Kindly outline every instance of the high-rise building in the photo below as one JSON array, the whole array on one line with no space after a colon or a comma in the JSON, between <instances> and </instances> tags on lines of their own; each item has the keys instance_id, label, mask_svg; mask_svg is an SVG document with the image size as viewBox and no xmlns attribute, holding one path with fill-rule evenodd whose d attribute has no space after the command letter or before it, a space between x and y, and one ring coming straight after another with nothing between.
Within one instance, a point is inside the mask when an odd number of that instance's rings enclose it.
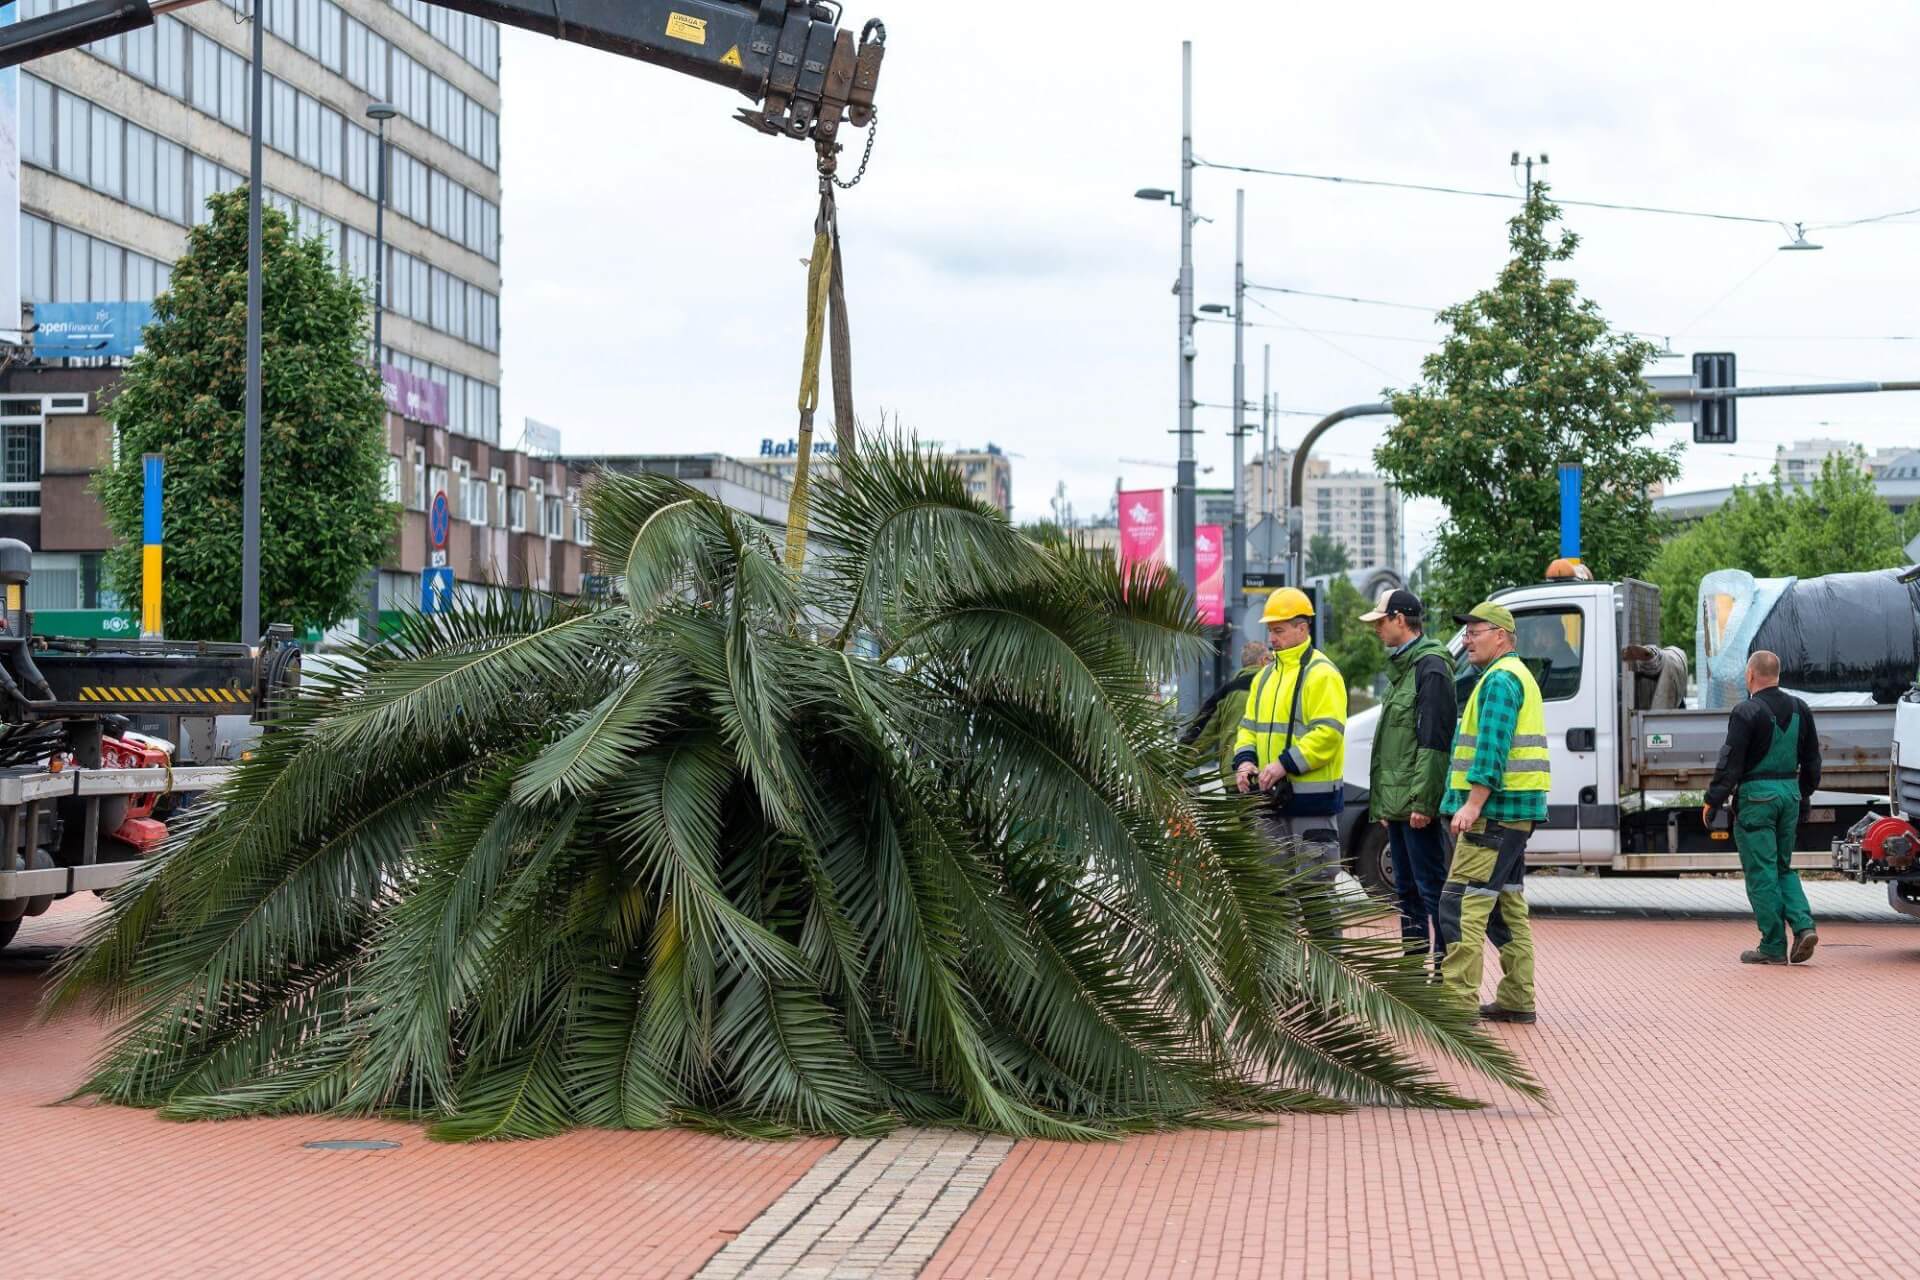
<instances>
[{"instance_id":1,"label":"high-rise building","mask_svg":"<svg viewBox=\"0 0 1920 1280\"><path fill-rule=\"evenodd\" d=\"M1798 441L1776 447L1775 461L1780 480L1789 487L1808 484L1818 476L1826 459L1832 456L1853 456L1859 459L1863 470L1871 474L1898 456L1901 451L1897 449L1882 449L1868 456L1855 441L1822 438Z\"/></svg>"},{"instance_id":2,"label":"high-rise building","mask_svg":"<svg viewBox=\"0 0 1920 1280\"><path fill-rule=\"evenodd\" d=\"M1328 534L1346 547L1353 568L1385 568L1403 576L1403 498L1385 477L1365 471L1333 471L1327 461L1308 459L1301 498L1307 539ZM1282 528L1286 524L1293 457L1291 451L1275 450L1265 458L1256 458L1242 472L1249 531L1258 524L1263 507L1273 510Z\"/></svg>"},{"instance_id":3,"label":"high-rise building","mask_svg":"<svg viewBox=\"0 0 1920 1280\"><path fill-rule=\"evenodd\" d=\"M259 0L266 22L263 180L268 200L330 246L336 262L372 287L380 159L377 123L365 114L372 103L390 102L399 112L387 125L389 168L382 361L410 393L431 382L445 391L410 395L413 411L456 433L499 444L499 355L499 33L496 24L413 0ZM250 31L247 0L217 0L159 16L152 27L31 62L20 71L21 287L25 303L143 301L163 290L191 225L205 218L208 195L246 184L249 165ZM21 21L67 7L69 0L19 0Z\"/></svg>"}]
</instances>

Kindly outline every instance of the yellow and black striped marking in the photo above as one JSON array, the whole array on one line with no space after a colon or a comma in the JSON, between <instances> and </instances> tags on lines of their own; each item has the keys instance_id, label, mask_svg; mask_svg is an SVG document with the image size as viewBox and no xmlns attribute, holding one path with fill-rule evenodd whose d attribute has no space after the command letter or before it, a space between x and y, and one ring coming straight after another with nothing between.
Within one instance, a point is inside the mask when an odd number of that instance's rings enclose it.
<instances>
[{"instance_id":1,"label":"yellow and black striped marking","mask_svg":"<svg viewBox=\"0 0 1920 1280\"><path fill-rule=\"evenodd\" d=\"M184 687L180 688L120 686L82 686L79 691L79 701L110 703L156 703L169 704L184 703L234 705L250 704L251 698L247 691L221 687Z\"/></svg>"}]
</instances>

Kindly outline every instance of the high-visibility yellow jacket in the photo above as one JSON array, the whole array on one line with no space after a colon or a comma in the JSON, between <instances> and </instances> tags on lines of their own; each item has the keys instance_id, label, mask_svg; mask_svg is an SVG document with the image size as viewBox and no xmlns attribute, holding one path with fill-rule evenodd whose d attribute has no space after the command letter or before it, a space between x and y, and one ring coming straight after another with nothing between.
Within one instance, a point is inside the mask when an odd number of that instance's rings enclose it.
<instances>
[{"instance_id":1,"label":"high-visibility yellow jacket","mask_svg":"<svg viewBox=\"0 0 1920 1280\"><path fill-rule=\"evenodd\" d=\"M1235 767L1251 762L1262 769L1278 759L1293 782L1293 800L1282 812L1293 816L1339 813L1343 806L1344 739L1348 707L1346 681L1332 661L1305 644L1277 653L1254 680L1236 742ZM1296 683L1300 681L1303 661L1305 672L1297 721L1292 718Z\"/></svg>"}]
</instances>

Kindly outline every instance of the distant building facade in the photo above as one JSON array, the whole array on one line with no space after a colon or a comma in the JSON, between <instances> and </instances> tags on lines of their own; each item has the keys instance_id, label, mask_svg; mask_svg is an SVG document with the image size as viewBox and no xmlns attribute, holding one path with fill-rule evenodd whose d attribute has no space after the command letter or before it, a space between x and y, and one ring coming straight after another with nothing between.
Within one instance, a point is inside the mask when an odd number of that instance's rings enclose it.
<instances>
[{"instance_id":1,"label":"distant building facade","mask_svg":"<svg viewBox=\"0 0 1920 1280\"><path fill-rule=\"evenodd\" d=\"M978 449L942 449L942 454L964 480L970 496L991 503L1011 519L1011 459L998 445L989 443ZM797 441L764 439L759 454L737 459L741 463L768 471L791 483L797 468ZM814 442L814 453L809 465L809 477L818 477L833 470L836 449L833 442L816 435Z\"/></svg>"},{"instance_id":2,"label":"distant building facade","mask_svg":"<svg viewBox=\"0 0 1920 1280\"><path fill-rule=\"evenodd\" d=\"M1404 549L1404 501L1385 476L1363 471L1334 471L1325 460L1308 459L1302 497L1306 539L1325 534L1344 546L1354 568L1382 568L1403 576L1406 572ZM1275 450L1243 468L1243 490L1250 530L1257 525L1262 511L1270 508L1283 527L1291 500L1292 450Z\"/></svg>"}]
</instances>

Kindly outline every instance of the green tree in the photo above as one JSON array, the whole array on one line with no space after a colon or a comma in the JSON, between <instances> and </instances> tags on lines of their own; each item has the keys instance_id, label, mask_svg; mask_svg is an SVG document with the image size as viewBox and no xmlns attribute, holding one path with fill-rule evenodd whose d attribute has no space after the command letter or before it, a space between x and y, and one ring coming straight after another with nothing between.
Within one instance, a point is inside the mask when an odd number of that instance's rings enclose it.
<instances>
[{"instance_id":1,"label":"green tree","mask_svg":"<svg viewBox=\"0 0 1920 1280\"><path fill-rule=\"evenodd\" d=\"M105 412L120 434L117 461L95 481L116 546L106 556L107 581L128 600L141 595L142 454L157 451L166 459L164 624L169 635L184 639L240 640L241 607L248 192L242 188L210 199L211 219L192 229L146 334L146 349L132 361ZM380 563L394 530L396 510L384 497L388 456L383 391L365 362L367 305L359 285L337 271L322 240L300 241L283 213L263 210L263 393L261 423L261 621L288 622L300 628L326 626L356 609L367 570Z\"/></svg>"},{"instance_id":2,"label":"green tree","mask_svg":"<svg viewBox=\"0 0 1920 1280\"><path fill-rule=\"evenodd\" d=\"M1352 567L1348 550L1343 542L1329 534L1317 533L1310 539L1307 550L1306 569L1307 576L1314 577L1347 573Z\"/></svg>"},{"instance_id":3,"label":"green tree","mask_svg":"<svg viewBox=\"0 0 1920 1280\"><path fill-rule=\"evenodd\" d=\"M1785 488L1776 477L1765 484L1736 486L1725 506L1662 541L1646 576L1662 589L1662 642L1693 650L1698 587L1705 574L1721 569L1742 569L1758 577L1805 577L1888 568L1905 564L1901 525L1875 489L1858 453L1829 456L1808 488Z\"/></svg>"},{"instance_id":4,"label":"green tree","mask_svg":"<svg viewBox=\"0 0 1920 1280\"><path fill-rule=\"evenodd\" d=\"M1421 381L1408 390L1388 392L1396 417L1374 457L1403 494L1443 500L1449 513L1435 535L1430 603L1450 612L1469 607L1500 587L1538 580L1559 549L1558 465L1574 461L1584 466L1583 557L1597 577L1638 576L1651 560L1660 526L1648 495L1651 486L1678 476L1676 451L1657 448L1649 440L1665 413L1643 377L1652 345L1611 332L1596 303L1579 298L1574 280L1552 274L1579 245L1573 232L1553 229L1561 213L1541 182L1508 226L1512 256L1493 287L1440 313L1449 330L1439 350L1424 360Z\"/></svg>"},{"instance_id":5,"label":"green tree","mask_svg":"<svg viewBox=\"0 0 1920 1280\"><path fill-rule=\"evenodd\" d=\"M1386 669L1387 654L1371 625L1358 620L1371 606L1347 576L1341 574L1333 578L1325 595L1323 627L1327 653L1352 687L1370 690L1377 676Z\"/></svg>"},{"instance_id":6,"label":"green tree","mask_svg":"<svg viewBox=\"0 0 1920 1280\"><path fill-rule=\"evenodd\" d=\"M791 578L768 530L676 480L650 475L599 478L589 492L593 539L625 597L596 608L493 604L408 620L392 641L307 682L253 757L237 766L211 811L122 894L63 976L54 1007L90 998L123 1015L115 1040L85 1091L181 1117L406 1109L452 1139L533 1137L577 1126L722 1125L735 1132L870 1132L895 1123L951 1123L1021 1134L1081 1136L1360 1100L1458 1106L1439 1069L1444 1056L1538 1094L1516 1061L1433 988L1396 939L1364 929L1330 886L1303 884L1247 826L1248 798L1193 790L1155 684L1205 648L1189 597L1166 570L1124 582L1109 555L1025 539L941 462L887 441L868 441L820 485L810 573Z\"/></svg>"}]
</instances>

